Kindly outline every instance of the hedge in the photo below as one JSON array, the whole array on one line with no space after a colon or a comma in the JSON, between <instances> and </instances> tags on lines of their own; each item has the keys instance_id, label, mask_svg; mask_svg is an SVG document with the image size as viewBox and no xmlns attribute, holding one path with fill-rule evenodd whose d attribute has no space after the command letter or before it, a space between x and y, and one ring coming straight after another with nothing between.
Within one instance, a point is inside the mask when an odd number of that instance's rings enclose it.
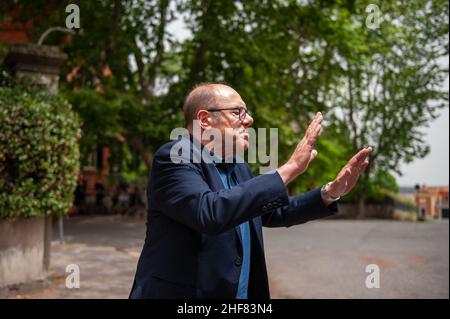
<instances>
[{"instance_id":1,"label":"hedge","mask_svg":"<svg viewBox=\"0 0 450 319\"><path fill-rule=\"evenodd\" d=\"M19 216L45 216L66 214L73 203L73 197L79 171L79 148L78 141L81 133L80 126L80 121L68 102L60 97L50 96L40 92L27 92L19 88L0 87L0 218L7 218Z\"/></svg>"}]
</instances>

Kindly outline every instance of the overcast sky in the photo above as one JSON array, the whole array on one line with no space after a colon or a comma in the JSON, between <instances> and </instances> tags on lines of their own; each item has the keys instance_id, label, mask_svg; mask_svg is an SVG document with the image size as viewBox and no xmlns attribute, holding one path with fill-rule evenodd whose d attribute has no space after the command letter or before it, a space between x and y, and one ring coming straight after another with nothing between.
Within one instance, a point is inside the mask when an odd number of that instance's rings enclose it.
<instances>
[{"instance_id":1,"label":"overcast sky","mask_svg":"<svg viewBox=\"0 0 450 319\"><path fill-rule=\"evenodd\" d=\"M411 163L407 164L403 163L400 167L403 175L397 177L397 181L400 186L412 186L416 184L431 186L449 186L449 109L448 104L445 109L441 110L440 115L437 119L430 123L429 127L423 130L426 142L430 147L430 152L424 159L417 159ZM439 64L445 67L449 68L449 57L439 59ZM442 89L449 91L449 77L448 76L442 84Z\"/></svg>"},{"instance_id":2,"label":"overcast sky","mask_svg":"<svg viewBox=\"0 0 450 319\"><path fill-rule=\"evenodd\" d=\"M431 148L430 152L424 159L417 159L413 162L409 164L404 164L400 167L403 173L403 176L397 178L398 184L401 186L412 186L416 184L424 184L430 186L448 186L449 182L449 109L448 107L442 111L440 117L431 123L430 127L424 130L427 142ZM447 82L447 89L448 87L448 80Z\"/></svg>"}]
</instances>

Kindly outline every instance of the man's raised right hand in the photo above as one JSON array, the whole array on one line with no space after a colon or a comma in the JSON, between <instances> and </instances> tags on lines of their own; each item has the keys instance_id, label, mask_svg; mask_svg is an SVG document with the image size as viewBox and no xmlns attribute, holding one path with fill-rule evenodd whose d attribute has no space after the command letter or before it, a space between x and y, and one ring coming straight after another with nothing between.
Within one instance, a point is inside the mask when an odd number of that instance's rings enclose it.
<instances>
[{"instance_id":1,"label":"man's raised right hand","mask_svg":"<svg viewBox=\"0 0 450 319\"><path fill-rule=\"evenodd\" d=\"M294 179L299 175L306 171L309 164L318 154L315 148L316 141L319 134L321 130L321 124L323 120L322 113L318 112L309 126L304 136L297 146L295 150L288 161L283 165L277 169L285 185L286 185Z\"/></svg>"}]
</instances>

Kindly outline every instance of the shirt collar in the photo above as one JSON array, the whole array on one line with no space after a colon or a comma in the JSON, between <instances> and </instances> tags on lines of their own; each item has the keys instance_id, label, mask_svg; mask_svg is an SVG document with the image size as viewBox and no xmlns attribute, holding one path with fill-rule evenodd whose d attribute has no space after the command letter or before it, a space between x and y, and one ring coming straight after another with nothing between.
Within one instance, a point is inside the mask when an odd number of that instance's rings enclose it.
<instances>
[{"instance_id":1,"label":"shirt collar","mask_svg":"<svg viewBox=\"0 0 450 319\"><path fill-rule=\"evenodd\" d=\"M209 150L209 154L212 160L212 163L218 168L225 171L225 172L229 174L230 173L235 169L236 163L237 162L236 157L231 158L227 158L227 160L220 156ZM195 138L195 140L198 141L191 133L190 136L192 142ZM200 152L202 151L205 146L199 142L198 142L201 146L200 145L201 149Z\"/></svg>"},{"instance_id":2,"label":"shirt collar","mask_svg":"<svg viewBox=\"0 0 450 319\"><path fill-rule=\"evenodd\" d=\"M232 161L226 161L221 157L211 152L211 153L213 157L213 164L219 169L224 171L228 174L229 174L235 169L236 165L234 158L233 157Z\"/></svg>"}]
</instances>

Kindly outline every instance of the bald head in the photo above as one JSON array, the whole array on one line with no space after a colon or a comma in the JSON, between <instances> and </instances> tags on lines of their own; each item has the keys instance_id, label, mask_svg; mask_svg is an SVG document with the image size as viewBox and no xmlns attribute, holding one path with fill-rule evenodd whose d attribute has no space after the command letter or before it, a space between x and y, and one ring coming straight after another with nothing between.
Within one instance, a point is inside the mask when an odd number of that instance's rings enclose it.
<instances>
[{"instance_id":1,"label":"bald head","mask_svg":"<svg viewBox=\"0 0 450 319\"><path fill-rule=\"evenodd\" d=\"M183 110L186 126L189 127L196 118L198 111L202 109L207 109L217 107L218 104L234 95L240 96L234 89L226 85L217 83L203 83L194 87L187 96L183 106Z\"/></svg>"}]
</instances>

